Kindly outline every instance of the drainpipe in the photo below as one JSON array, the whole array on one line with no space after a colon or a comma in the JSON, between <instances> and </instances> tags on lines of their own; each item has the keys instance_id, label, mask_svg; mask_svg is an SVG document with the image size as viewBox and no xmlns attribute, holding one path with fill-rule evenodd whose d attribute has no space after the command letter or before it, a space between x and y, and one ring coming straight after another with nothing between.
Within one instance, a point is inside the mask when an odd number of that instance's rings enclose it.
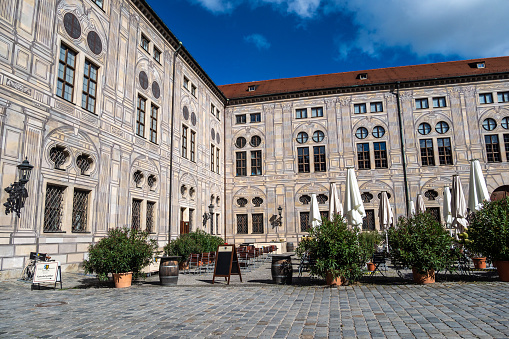
<instances>
[{"instance_id":1,"label":"drainpipe","mask_svg":"<svg viewBox=\"0 0 509 339\"><path fill-rule=\"evenodd\" d=\"M168 237L168 242L170 242L171 235L172 213L172 200L173 178L173 155L174 151L173 147L174 143L174 113L175 103L174 105L175 99L175 72L176 66L175 66L178 53L182 46L182 42L179 41L179 45L175 51L173 55L172 85L172 99L171 112L170 135L170 162L169 177L170 175L169 182L169 214Z\"/></svg>"},{"instance_id":2,"label":"drainpipe","mask_svg":"<svg viewBox=\"0 0 509 339\"><path fill-rule=\"evenodd\" d=\"M226 137L225 139L226 131L226 111L228 104L228 99L226 99L226 103L224 104L223 117L223 135L222 137L224 146L222 147L223 149L223 190L224 194L223 199L223 205L221 206L225 206L223 210L224 211L223 216L224 242L227 243L227 230L226 223L227 219L226 212Z\"/></svg>"},{"instance_id":3,"label":"drainpipe","mask_svg":"<svg viewBox=\"0 0 509 339\"><path fill-rule=\"evenodd\" d=\"M396 84L397 110L398 108L398 121L400 133L401 150L402 160L404 179L405 203L406 214L408 218L410 212L409 210L410 202L408 185L407 170L406 158L405 145L403 130L402 111L401 113L400 94L399 92L400 88L400 84L399 80Z\"/></svg>"}]
</instances>

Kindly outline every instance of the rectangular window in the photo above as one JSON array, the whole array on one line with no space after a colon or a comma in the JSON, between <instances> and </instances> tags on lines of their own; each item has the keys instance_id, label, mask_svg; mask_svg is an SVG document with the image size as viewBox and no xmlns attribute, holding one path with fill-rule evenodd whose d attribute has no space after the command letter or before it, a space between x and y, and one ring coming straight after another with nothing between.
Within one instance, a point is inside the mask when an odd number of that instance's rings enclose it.
<instances>
[{"instance_id":1,"label":"rectangular window","mask_svg":"<svg viewBox=\"0 0 509 339\"><path fill-rule=\"evenodd\" d=\"M487 156L487 161L490 162L501 162L501 158L500 147L498 137L498 135L485 135L486 150Z\"/></svg>"},{"instance_id":2,"label":"rectangular window","mask_svg":"<svg viewBox=\"0 0 509 339\"><path fill-rule=\"evenodd\" d=\"M236 152L236 176L246 176L247 174L247 165L246 152Z\"/></svg>"},{"instance_id":3,"label":"rectangular window","mask_svg":"<svg viewBox=\"0 0 509 339\"><path fill-rule=\"evenodd\" d=\"M187 154L187 145L188 131L188 127L184 125L182 127L182 157L187 159L188 155Z\"/></svg>"},{"instance_id":4,"label":"rectangular window","mask_svg":"<svg viewBox=\"0 0 509 339\"><path fill-rule=\"evenodd\" d=\"M453 165L452 152L450 138L438 138L437 141L440 165Z\"/></svg>"},{"instance_id":5,"label":"rectangular window","mask_svg":"<svg viewBox=\"0 0 509 339\"><path fill-rule=\"evenodd\" d=\"M136 134L139 136L144 137L145 118L146 108L146 99L140 96L138 98L137 112L136 121Z\"/></svg>"},{"instance_id":6,"label":"rectangular window","mask_svg":"<svg viewBox=\"0 0 509 339\"><path fill-rule=\"evenodd\" d=\"M237 234L248 234L248 215L246 214L238 214L236 215L237 221Z\"/></svg>"},{"instance_id":7,"label":"rectangular window","mask_svg":"<svg viewBox=\"0 0 509 339\"><path fill-rule=\"evenodd\" d=\"M196 132L195 132L191 130L190 148L190 159L192 162L196 162L195 154L196 148Z\"/></svg>"},{"instance_id":8,"label":"rectangular window","mask_svg":"<svg viewBox=\"0 0 509 339\"><path fill-rule=\"evenodd\" d=\"M214 145L211 145L211 165L210 169L213 173L215 169L214 162L215 158L214 156L214 152L215 148Z\"/></svg>"},{"instance_id":9,"label":"rectangular window","mask_svg":"<svg viewBox=\"0 0 509 339\"><path fill-rule=\"evenodd\" d=\"M48 184L46 192L45 210L44 219L44 232L62 232L61 228L63 211L63 199L65 187L56 186Z\"/></svg>"},{"instance_id":10,"label":"rectangular window","mask_svg":"<svg viewBox=\"0 0 509 339\"><path fill-rule=\"evenodd\" d=\"M308 230L309 228L309 212L300 212L300 228L301 232L304 232Z\"/></svg>"},{"instance_id":11,"label":"rectangular window","mask_svg":"<svg viewBox=\"0 0 509 339\"><path fill-rule=\"evenodd\" d=\"M261 113L254 113L250 114L250 122L253 123L261 122Z\"/></svg>"},{"instance_id":12,"label":"rectangular window","mask_svg":"<svg viewBox=\"0 0 509 339\"><path fill-rule=\"evenodd\" d=\"M367 113L366 106L365 102L360 104L354 104L354 113L357 114L363 113Z\"/></svg>"},{"instance_id":13,"label":"rectangular window","mask_svg":"<svg viewBox=\"0 0 509 339\"><path fill-rule=\"evenodd\" d=\"M72 102L74 86L75 67L76 61L76 52L73 51L65 45L61 45L60 49L59 66L58 71L57 94L60 97L68 101Z\"/></svg>"},{"instance_id":14,"label":"rectangular window","mask_svg":"<svg viewBox=\"0 0 509 339\"><path fill-rule=\"evenodd\" d=\"M307 118L307 108L303 108L305 109L296 109L296 118L299 119L303 118Z\"/></svg>"},{"instance_id":15,"label":"rectangular window","mask_svg":"<svg viewBox=\"0 0 509 339\"><path fill-rule=\"evenodd\" d=\"M216 148L216 173L220 174L220 152L219 148Z\"/></svg>"},{"instance_id":16,"label":"rectangular window","mask_svg":"<svg viewBox=\"0 0 509 339\"><path fill-rule=\"evenodd\" d=\"M369 143L361 143L357 144L357 150L358 164L359 170L364 169L371 169L370 160L369 147Z\"/></svg>"},{"instance_id":17,"label":"rectangular window","mask_svg":"<svg viewBox=\"0 0 509 339\"><path fill-rule=\"evenodd\" d=\"M314 117L323 117L323 107L313 107L315 108L311 108L311 116Z\"/></svg>"},{"instance_id":18,"label":"rectangular window","mask_svg":"<svg viewBox=\"0 0 509 339\"><path fill-rule=\"evenodd\" d=\"M375 102L370 104L370 109L371 113L379 112L383 112L383 107L382 102Z\"/></svg>"},{"instance_id":19,"label":"rectangular window","mask_svg":"<svg viewBox=\"0 0 509 339\"><path fill-rule=\"evenodd\" d=\"M506 159L509 163L509 134L505 134L503 135L504 139L506 155Z\"/></svg>"},{"instance_id":20,"label":"rectangular window","mask_svg":"<svg viewBox=\"0 0 509 339\"><path fill-rule=\"evenodd\" d=\"M87 60L85 60L85 65L83 81L82 104L82 108L86 109L91 112L95 114L96 95L97 89L97 79L98 67L94 65Z\"/></svg>"},{"instance_id":21,"label":"rectangular window","mask_svg":"<svg viewBox=\"0 0 509 339\"><path fill-rule=\"evenodd\" d=\"M154 46L153 53L153 57L156 62L161 63L161 51L160 51L156 48Z\"/></svg>"},{"instance_id":22,"label":"rectangular window","mask_svg":"<svg viewBox=\"0 0 509 339\"><path fill-rule=\"evenodd\" d=\"M220 110L216 108L216 116L219 121L220 119Z\"/></svg>"},{"instance_id":23,"label":"rectangular window","mask_svg":"<svg viewBox=\"0 0 509 339\"><path fill-rule=\"evenodd\" d=\"M301 148L297 148L298 152L298 172L301 173L309 173L310 171L309 147L299 147Z\"/></svg>"},{"instance_id":24,"label":"rectangular window","mask_svg":"<svg viewBox=\"0 0 509 339\"><path fill-rule=\"evenodd\" d=\"M262 175L262 155L261 150L256 150L258 151L251 151L251 175Z\"/></svg>"},{"instance_id":25,"label":"rectangular window","mask_svg":"<svg viewBox=\"0 0 509 339\"><path fill-rule=\"evenodd\" d=\"M157 143L157 127L158 111L158 107L154 106L151 106L150 125L150 141L153 143Z\"/></svg>"},{"instance_id":26,"label":"rectangular window","mask_svg":"<svg viewBox=\"0 0 509 339\"><path fill-rule=\"evenodd\" d=\"M76 188L74 191L73 203L72 222L72 232L86 232L87 230L88 203L89 191L81 190Z\"/></svg>"},{"instance_id":27,"label":"rectangular window","mask_svg":"<svg viewBox=\"0 0 509 339\"><path fill-rule=\"evenodd\" d=\"M433 143L432 139L422 139L420 140L420 144L421 160L422 166L434 166L435 164L433 150Z\"/></svg>"},{"instance_id":28,"label":"rectangular window","mask_svg":"<svg viewBox=\"0 0 509 339\"><path fill-rule=\"evenodd\" d=\"M234 116L236 117L236 124L245 124L246 122L246 115L244 114L240 114L242 115L238 115Z\"/></svg>"},{"instance_id":29,"label":"rectangular window","mask_svg":"<svg viewBox=\"0 0 509 339\"><path fill-rule=\"evenodd\" d=\"M423 98L421 99L415 99L416 109L425 109L429 108L428 98Z\"/></svg>"},{"instance_id":30,"label":"rectangular window","mask_svg":"<svg viewBox=\"0 0 509 339\"><path fill-rule=\"evenodd\" d=\"M388 168L387 153L386 146L386 142L376 142L373 144L374 148L374 154L375 168Z\"/></svg>"},{"instance_id":31,"label":"rectangular window","mask_svg":"<svg viewBox=\"0 0 509 339\"><path fill-rule=\"evenodd\" d=\"M480 93L479 96L479 100L480 104L489 104L493 103L493 97L492 93Z\"/></svg>"},{"instance_id":32,"label":"rectangular window","mask_svg":"<svg viewBox=\"0 0 509 339\"><path fill-rule=\"evenodd\" d=\"M146 224L146 231L149 233L155 233L154 223L155 219L155 202L147 202Z\"/></svg>"},{"instance_id":33,"label":"rectangular window","mask_svg":"<svg viewBox=\"0 0 509 339\"><path fill-rule=\"evenodd\" d=\"M433 100L433 107L435 108L446 107L446 101L445 97L434 97Z\"/></svg>"},{"instance_id":34,"label":"rectangular window","mask_svg":"<svg viewBox=\"0 0 509 339\"><path fill-rule=\"evenodd\" d=\"M362 230L365 231L374 231L375 229L375 214L373 209L367 209L366 211L365 209L366 217L363 218Z\"/></svg>"},{"instance_id":35,"label":"rectangular window","mask_svg":"<svg viewBox=\"0 0 509 339\"><path fill-rule=\"evenodd\" d=\"M213 116L215 113L215 106L216 105L212 104L211 105L210 111Z\"/></svg>"},{"instance_id":36,"label":"rectangular window","mask_svg":"<svg viewBox=\"0 0 509 339\"><path fill-rule=\"evenodd\" d=\"M326 163L325 146L315 146L313 147L314 155L314 171L317 172L325 172L326 170Z\"/></svg>"},{"instance_id":37,"label":"rectangular window","mask_svg":"<svg viewBox=\"0 0 509 339\"><path fill-rule=\"evenodd\" d=\"M92 0L101 8L103 8L103 0Z\"/></svg>"},{"instance_id":38,"label":"rectangular window","mask_svg":"<svg viewBox=\"0 0 509 339\"><path fill-rule=\"evenodd\" d=\"M498 95L498 102L501 103L505 102L509 102L509 92L499 92Z\"/></svg>"},{"instance_id":39,"label":"rectangular window","mask_svg":"<svg viewBox=\"0 0 509 339\"><path fill-rule=\"evenodd\" d=\"M261 213L259 214L252 214L252 233L255 234L262 234L264 233L263 220L263 214Z\"/></svg>"},{"instance_id":40,"label":"rectangular window","mask_svg":"<svg viewBox=\"0 0 509 339\"><path fill-rule=\"evenodd\" d=\"M189 90L189 82L190 82L188 78L186 77L184 77L183 83L183 87L188 90Z\"/></svg>"},{"instance_id":41,"label":"rectangular window","mask_svg":"<svg viewBox=\"0 0 509 339\"><path fill-rule=\"evenodd\" d=\"M148 38L142 34L141 37L141 47L147 52L149 52L149 46L150 40L148 40Z\"/></svg>"},{"instance_id":42,"label":"rectangular window","mask_svg":"<svg viewBox=\"0 0 509 339\"><path fill-rule=\"evenodd\" d=\"M191 94L196 97L196 86L192 84L191 85Z\"/></svg>"},{"instance_id":43,"label":"rectangular window","mask_svg":"<svg viewBox=\"0 0 509 339\"><path fill-rule=\"evenodd\" d=\"M142 200L134 199L133 198L132 207L132 226L131 224L132 229L142 230L141 229L141 210Z\"/></svg>"}]
</instances>

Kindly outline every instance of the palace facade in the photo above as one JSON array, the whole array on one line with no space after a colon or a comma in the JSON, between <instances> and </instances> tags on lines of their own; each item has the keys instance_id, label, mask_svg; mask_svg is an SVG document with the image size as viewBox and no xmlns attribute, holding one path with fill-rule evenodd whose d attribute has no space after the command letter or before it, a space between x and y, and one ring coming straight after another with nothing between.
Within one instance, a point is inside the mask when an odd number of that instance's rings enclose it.
<instances>
[{"instance_id":1,"label":"palace facade","mask_svg":"<svg viewBox=\"0 0 509 339\"><path fill-rule=\"evenodd\" d=\"M110 228L124 225L150 231L161 247L180 234L198 229L224 237L229 242L264 242L283 239L295 246L305 231L311 193L317 193L323 215L327 215L329 183L336 182L342 195L347 167L354 165L367 211L364 229L379 229L377 214L379 193L388 191L397 216L406 214L408 200L420 193L426 197L426 206L440 219L443 188L450 185L452 174L460 174L464 185L468 184L469 159L480 158L490 191L496 196L507 194L509 182L509 57L482 59L217 86L144 0L3 0L0 4L0 178L3 189L18 180L16 166L26 157L34 167L27 189L29 194L20 215L0 215L0 271L20 271L31 251L47 253L68 268L76 267L86 257L88 245L103 237ZM5 203L9 195L2 189L0 200ZM277 210L282 207L282 220Z\"/></svg>"}]
</instances>

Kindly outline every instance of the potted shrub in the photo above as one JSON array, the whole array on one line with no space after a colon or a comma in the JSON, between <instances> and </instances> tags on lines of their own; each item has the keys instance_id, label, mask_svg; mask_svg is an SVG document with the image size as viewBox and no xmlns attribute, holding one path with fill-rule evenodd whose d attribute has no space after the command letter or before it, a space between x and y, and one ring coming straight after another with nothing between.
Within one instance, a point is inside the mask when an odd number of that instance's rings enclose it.
<instances>
[{"instance_id":1,"label":"potted shrub","mask_svg":"<svg viewBox=\"0 0 509 339\"><path fill-rule=\"evenodd\" d=\"M473 213L470 219L470 224L467 232L469 241L465 243L466 248L475 253L481 253L496 265L499 275L501 281L509 281L509 196L501 200L489 202L485 201L483 205L482 209Z\"/></svg>"},{"instance_id":2,"label":"potted shrub","mask_svg":"<svg viewBox=\"0 0 509 339\"><path fill-rule=\"evenodd\" d=\"M149 238L149 233L125 227L123 228L115 228L109 230L107 236L95 244L89 246L88 251L89 255L88 259L83 262L84 268L86 273L95 273L99 279L103 281L108 279L108 274L112 272L116 287L126 287L130 286L132 277L137 278L142 274L142 270L145 266L149 265L157 248L157 244L155 240Z\"/></svg>"},{"instance_id":3,"label":"potted shrub","mask_svg":"<svg viewBox=\"0 0 509 339\"><path fill-rule=\"evenodd\" d=\"M458 235L458 240L459 244L463 245L465 249L467 249L473 262L474 266L474 268L479 269L485 269L486 267L486 257L482 255L478 248L475 245L471 239L469 239L468 232L466 231L459 234Z\"/></svg>"},{"instance_id":4,"label":"potted shrub","mask_svg":"<svg viewBox=\"0 0 509 339\"><path fill-rule=\"evenodd\" d=\"M393 262L399 262L405 266L412 267L414 282L419 283L431 283L435 282L435 271L439 271L451 266L457 256L457 250L452 247L453 239L449 234L431 214L427 213L420 213L410 218L401 217L398 221L397 227L388 229L388 237L390 249L390 256Z\"/></svg>"},{"instance_id":5,"label":"potted shrub","mask_svg":"<svg viewBox=\"0 0 509 339\"><path fill-rule=\"evenodd\" d=\"M300 256L307 251L317 263L311 267L311 273L326 279L328 284L336 285L340 285L344 282L358 281L362 275L362 269L365 264L365 259L359 242L359 238L355 231L349 229L342 217L336 216L332 222L328 219L323 219L321 225L309 230L310 236L302 240L299 244L297 252Z\"/></svg>"},{"instance_id":6,"label":"potted shrub","mask_svg":"<svg viewBox=\"0 0 509 339\"><path fill-rule=\"evenodd\" d=\"M371 262L373 255L377 250L381 242L381 235L376 231L371 231L369 232L363 232L359 234L359 245L361 248L361 253L363 260L367 265L368 271L375 271L375 264Z\"/></svg>"},{"instance_id":7,"label":"potted shrub","mask_svg":"<svg viewBox=\"0 0 509 339\"><path fill-rule=\"evenodd\" d=\"M220 237L211 235L201 230L197 230L186 234L181 234L178 238L169 242L164 248L164 254L168 256L179 256L179 268L184 269L190 254L198 254L216 251L218 246L223 244L225 240Z\"/></svg>"}]
</instances>

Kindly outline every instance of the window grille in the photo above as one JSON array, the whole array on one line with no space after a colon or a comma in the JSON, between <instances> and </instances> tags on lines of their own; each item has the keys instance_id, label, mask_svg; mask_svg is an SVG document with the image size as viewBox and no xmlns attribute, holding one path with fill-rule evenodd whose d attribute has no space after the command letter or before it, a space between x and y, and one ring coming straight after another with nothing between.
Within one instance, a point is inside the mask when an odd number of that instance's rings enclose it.
<instances>
[{"instance_id":1,"label":"window grille","mask_svg":"<svg viewBox=\"0 0 509 339\"><path fill-rule=\"evenodd\" d=\"M441 223L441 217L440 208L438 207L428 207L427 209L426 207L426 212L430 213L435 219L437 222Z\"/></svg>"},{"instance_id":2,"label":"window grille","mask_svg":"<svg viewBox=\"0 0 509 339\"><path fill-rule=\"evenodd\" d=\"M240 207L244 207L246 206L248 201L246 200L248 199L243 198L239 198L237 199L237 203Z\"/></svg>"},{"instance_id":3,"label":"window grille","mask_svg":"<svg viewBox=\"0 0 509 339\"><path fill-rule=\"evenodd\" d=\"M311 197L308 195L302 195L299 199L300 202L305 205L309 204L311 200Z\"/></svg>"},{"instance_id":4,"label":"window grille","mask_svg":"<svg viewBox=\"0 0 509 339\"><path fill-rule=\"evenodd\" d=\"M317 200L319 204L324 204L328 201L328 197L324 194L320 194L317 196Z\"/></svg>"},{"instance_id":5,"label":"window grille","mask_svg":"<svg viewBox=\"0 0 509 339\"><path fill-rule=\"evenodd\" d=\"M255 207L261 207L259 206L263 203L263 199L259 197L256 197L252 199L252 202Z\"/></svg>"},{"instance_id":6,"label":"window grille","mask_svg":"<svg viewBox=\"0 0 509 339\"><path fill-rule=\"evenodd\" d=\"M252 233L261 234L265 233L264 232L263 221L263 214L252 214Z\"/></svg>"},{"instance_id":7,"label":"window grille","mask_svg":"<svg viewBox=\"0 0 509 339\"><path fill-rule=\"evenodd\" d=\"M195 191L195 190L192 186L189 191L189 194L191 198L194 197Z\"/></svg>"},{"instance_id":8,"label":"window grille","mask_svg":"<svg viewBox=\"0 0 509 339\"><path fill-rule=\"evenodd\" d=\"M132 208L132 228L134 229L141 230L141 205L142 201L141 200L133 199Z\"/></svg>"},{"instance_id":9,"label":"window grille","mask_svg":"<svg viewBox=\"0 0 509 339\"><path fill-rule=\"evenodd\" d=\"M248 221L247 214L237 214L237 234L247 234L248 232Z\"/></svg>"},{"instance_id":10,"label":"window grille","mask_svg":"<svg viewBox=\"0 0 509 339\"><path fill-rule=\"evenodd\" d=\"M378 196L379 201L381 199L382 195L382 193L378 193L377 198ZM392 198L391 197L391 195L388 191L387 193L388 199Z\"/></svg>"},{"instance_id":11,"label":"window grille","mask_svg":"<svg viewBox=\"0 0 509 339\"><path fill-rule=\"evenodd\" d=\"M329 219L329 211L320 211L320 215L322 219Z\"/></svg>"},{"instance_id":12,"label":"window grille","mask_svg":"<svg viewBox=\"0 0 509 339\"><path fill-rule=\"evenodd\" d=\"M363 218L363 221L362 230L370 231L375 230L375 214L373 209L370 209L365 211L366 213L366 217Z\"/></svg>"},{"instance_id":13,"label":"window grille","mask_svg":"<svg viewBox=\"0 0 509 339\"><path fill-rule=\"evenodd\" d=\"M154 187L157 180L156 179L154 175L150 175L147 180L148 185L151 189L152 188Z\"/></svg>"},{"instance_id":14,"label":"window grille","mask_svg":"<svg viewBox=\"0 0 509 339\"><path fill-rule=\"evenodd\" d=\"M187 187L184 185L182 185L181 188L181 195L185 195L186 191L187 191Z\"/></svg>"},{"instance_id":15,"label":"window grille","mask_svg":"<svg viewBox=\"0 0 509 339\"><path fill-rule=\"evenodd\" d=\"M72 231L77 233L82 232L87 232L88 201L89 193L88 191L75 189L74 192L73 202L72 225Z\"/></svg>"},{"instance_id":16,"label":"window grille","mask_svg":"<svg viewBox=\"0 0 509 339\"><path fill-rule=\"evenodd\" d=\"M154 233L154 222L155 218L154 214L155 210L155 202L147 202L147 207L146 226L146 231L150 233Z\"/></svg>"},{"instance_id":17,"label":"window grille","mask_svg":"<svg viewBox=\"0 0 509 339\"><path fill-rule=\"evenodd\" d=\"M137 171L133 174L133 178L136 185L138 186L140 185L143 178L143 176L142 172L138 170L139 171Z\"/></svg>"},{"instance_id":18,"label":"window grille","mask_svg":"<svg viewBox=\"0 0 509 339\"><path fill-rule=\"evenodd\" d=\"M44 221L44 232L61 232L61 227L63 211L63 197L65 189L64 187L49 185L48 184L46 192L45 212Z\"/></svg>"},{"instance_id":19,"label":"window grille","mask_svg":"<svg viewBox=\"0 0 509 339\"><path fill-rule=\"evenodd\" d=\"M370 203L373 198L373 195L371 193L367 192L363 192L361 195L362 202L365 203Z\"/></svg>"},{"instance_id":20,"label":"window grille","mask_svg":"<svg viewBox=\"0 0 509 339\"><path fill-rule=\"evenodd\" d=\"M309 212L300 212L300 228L302 232L307 231L309 228Z\"/></svg>"},{"instance_id":21,"label":"window grille","mask_svg":"<svg viewBox=\"0 0 509 339\"><path fill-rule=\"evenodd\" d=\"M77 157L76 162L77 167L80 169L81 173L81 175L85 175L86 173L90 168L91 160L89 156L84 154Z\"/></svg>"},{"instance_id":22,"label":"window grille","mask_svg":"<svg viewBox=\"0 0 509 339\"><path fill-rule=\"evenodd\" d=\"M430 190L426 191L424 195L425 195L426 198L428 198L428 200L433 201L438 197L438 192L437 192L434 190Z\"/></svg>"},{"instance_id":23,"label":"window grille","mask_svg":"<svg viewBox=\"0 0 509 339\"><path fill-rule=\"evenodd\" d=\"M56 146L50 150L50 158L51 160L54 164L54 168L59 169L65 162L67 158L67 155L64 147Z\"/></svg>"}]
</instances>

